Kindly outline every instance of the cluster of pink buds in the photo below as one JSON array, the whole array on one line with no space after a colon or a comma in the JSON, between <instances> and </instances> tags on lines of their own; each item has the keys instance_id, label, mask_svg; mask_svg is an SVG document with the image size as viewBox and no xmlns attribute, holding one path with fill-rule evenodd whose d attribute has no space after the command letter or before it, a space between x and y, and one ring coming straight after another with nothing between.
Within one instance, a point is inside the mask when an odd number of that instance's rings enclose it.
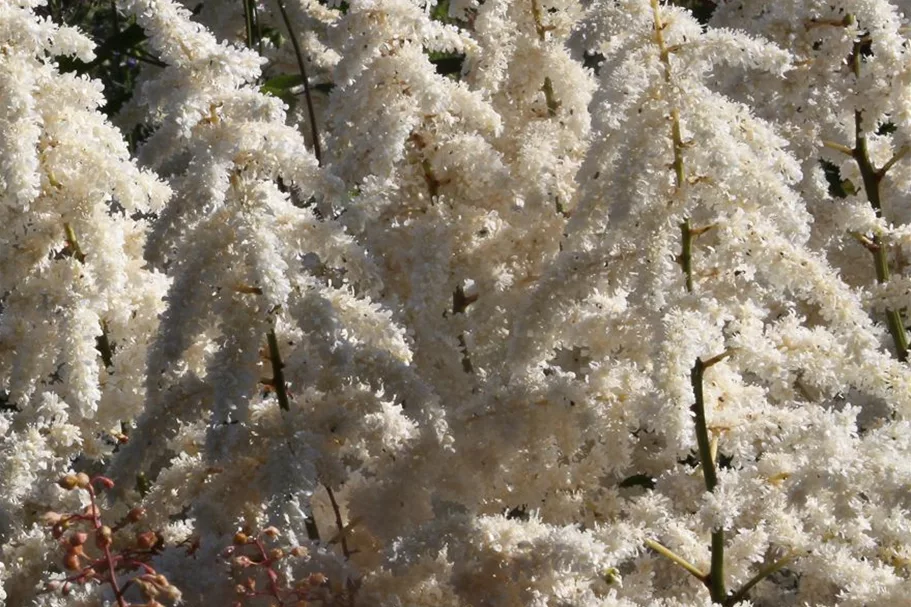
<instances>
[{"instance_id":1,"label":"cluster of pink buds","mask_svg":"<svg viewBox=\"0 0 911 607\"><path fill-rule=\"evenodd\" d=\"M249 530L238 531L233 538L233 545L227 548L223 554L233 566L242 571L242 581L236 585L236 591L240 599L231 607L242 607L244 600L267 596L275 600L272 604L277 607L314 607L331 604L332 594L328 577L321 573L312 573L302 582L291 588L284 584L275 568L276 564L283 559L290 557L309 559L309 552L306 547L297 546L286 550L274 545L280 533L276 527L268 527L257 534L251 535ZM261 588L260 583L264 577L265 585Z\"/></svg>"},{"instance_id":2,"label":"cluster of pink buds","mask_svg":"<svg viewBox=\"0 0 911 607\"><path fill-rule=\"evenodd\" d=\"M180 600L180 591L149 564L150 558L160 550L162 542L159 536L152 530L140 531L134 526L146 516L143 508L132 508L122 520L111 526L105 524L96 497L96 487L110 490L114 485L113 481L103 476L90 477L84 473L64 475L57 483L66 490L86 490L91 502L80 512L65 514L49 512L44 515L44 521L50 527L53 537L59 540L64 552L62 564L70 574L62 582L56 581L49 584L48 590L59 590L64 594L68 593L73 585L108 584L114 593L118 607L163 607L159 599L174 603ZM126 593L134 586L147 601L133 604L126 599Z\"/></svg>"}]
</instances>

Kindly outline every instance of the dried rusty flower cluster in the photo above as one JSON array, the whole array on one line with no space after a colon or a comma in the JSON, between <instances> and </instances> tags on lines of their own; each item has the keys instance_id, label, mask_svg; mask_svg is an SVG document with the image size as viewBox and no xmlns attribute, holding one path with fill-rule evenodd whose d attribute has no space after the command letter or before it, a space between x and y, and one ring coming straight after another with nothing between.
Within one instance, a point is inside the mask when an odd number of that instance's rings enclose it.
<instances>
[{"instance_id":1,"label":"dried rusty flower cluster","mask_svg":"<svg viewBox=\"0 0 911 607\"><path fill-rule=\"evenodd\" d=\"M336 600L341 593L336 592L325 574L318 572L311 573L304 579L291 586L284 581L276 566L284 559L295 558L307 562L310 558L310 552L305 546L295 546L289 549L280 547L276 544L281 532L276 527L270 526L253 535L249 529L239 531L234 535L233 544L223 551L223 556L229 561L236 577L241 579L234 588L239 598L231 607L242 607L245 600L266 596L275 599L273 605L280 607L317 607L340 604Z\"/></svg>"},{"instance_id":2,"label":"dried rusty flower cluster","mask_svg":"<svg viewBox=\"0 0 911 607\"><path fill-rule=\"evenodd\" d=\"M59 486L68 491L83 490L89 495L89 504L80 512L61 514L53 511L45 513L43 520L50 527L53 537L59 541L63 552L62 563L68 574L63 581L56 580L48 583L48 590L68 595L73 585L110 585L118 607L163 607L162 600L172 605L180 601L181 592L150 564L150 560L161 548L162 540L155 531L136 528L145 517L145 510L140 507L133 508L119 521L112 525L104 522L95 487L112 490L115 482L104 476L91 477L83 472L75 474L67 474L58 481ZM133 587L145 601L136 603L126 598Z\"/></svg>"}]
</instances>

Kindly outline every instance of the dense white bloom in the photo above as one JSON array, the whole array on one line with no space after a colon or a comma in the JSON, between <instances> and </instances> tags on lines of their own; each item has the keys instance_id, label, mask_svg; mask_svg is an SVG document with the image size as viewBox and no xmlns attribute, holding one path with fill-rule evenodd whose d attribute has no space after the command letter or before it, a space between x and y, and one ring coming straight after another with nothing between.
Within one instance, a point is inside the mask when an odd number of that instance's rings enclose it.
<instances>
[{"instance_id":1,"label":"dense white bloom","mask_svg":"<svg viewBox=\"0 0 911 607\"><path fill-rule=\"evenodd\" d=\"M51 545L35 522L43 511L75 506L72 500L64 500L54 481L79 458L83 466L111 452L122 426L139 414L144 402L143 371L147 347L155 331L166 279L146 268L142 258L145 223L130 216L160 209L170 192L154 175L135 167L122 136L98 111L104 100L99 83L58 71L54 57L71 54L88 61L92 56L92 44L77 31L36 16L32 2L6 2L0 5L0 86L4 100L0 122L0 302L0 389L4 404L0 450L0 479L5 487L0 502L0 534L5 550L2 583L8 604L25 604L42 580Z\"/></svg>"},{"instance_id":2,"label":"dense white bloom","mask_svg":"<svg viewBox=\"0 0 911 607\"><path fill-rule=\"evenodd\" d=\"M58 526L59 544L41 523L88 507L88 493L56 483L69 470L104 475L116 483L96 500L115 537L110 566L121 581L140 574L135 556L169 580L185 605L291 604L470 607L894 606L911 602L911 373L905 360L911 256L911 72L906 2L885 0L717 1L711 18L659 0L469 0L235 1L121 0L114 29L134 22L146 38L89 66L119 65L121 51L144 62L113 127L99 110L113 92L55 62L61 55L92 61L94 45L78 29L53 23L40 0L0 0L0 534L0 603L27 606L138 604L138 580L123 599L104 576L84 587L68 555L83 541ZM154 530L156 544L135 552L136 531Z\"/></svg>"}]
</instances>

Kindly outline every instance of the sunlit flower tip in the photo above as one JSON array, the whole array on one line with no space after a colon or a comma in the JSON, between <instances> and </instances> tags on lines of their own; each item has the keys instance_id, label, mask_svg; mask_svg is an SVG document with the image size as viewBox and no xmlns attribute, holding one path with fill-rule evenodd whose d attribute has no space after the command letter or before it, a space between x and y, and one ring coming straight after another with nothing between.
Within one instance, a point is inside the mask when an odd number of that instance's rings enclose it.
<instances>
[{"instance_id":1,"label":"sunlit flower tip","mask_svg":"<svg viewBox=\"0 0 911 607\"><path fill-rule=\"evenodd\" d=\"M307 584L312 587L322 586L328 582L328 578L323 573L318 572L309 574L307 580Z\"/></svg>"},{"instance_id":2,"label":"sunlit flower tip","mask_svg":"<svg viewBox=\"0 0 911 607\"><path fill-rule=\"evenodd\" d=\"M264 529L262 533L267 536L274 539L279 536L279 531L275 526L271 526Z\"/></svg>"},{"instance_id":3,"label":"sunlit flower tip","mask_svg":"<svg viewBox=\"0 0 911 607\"><path fill-rule=\"evenodd\" d=\"M56 512L52 511L48 511L42 515L42 522L47 526L54 526L61 522L63 516Z\"/></svg>"},{"instance_id":4,"label":"sunlit flower tip","mask_svg":"<svg viewBox=\"0 0 911 607\"><path fill-rule=\"evenodd\" d=\"M88 539L88 534L84 532L75 532L69 536L68 541L71 546L80 546L84 544Z\"/></svg>"},{"instance_id":5,"label":"sunlit flower tip","mask_svg":"<svg viewBox=\"0 0 911 607\"><path fill-rule=\"evenodd\" d=\"M79 485L79 481L76 475L72 474L67 474L58 481L59 486L66 490L71 490L75 488Z\"/></svg>"},{"instance_id":6,"label":"sunlit flower tip","mask_svg":"<svg viewBox=\"0 0 911 607\"><path fill-rule=\"evenodd\" d=\"M95 535L95 542L97 547L103 549L111 545L112 541L113 532L110 527L105 525L97 529Z\"/></svg>"},{"instance_id":7,"label":"sunlit flower tip","mask_svg":"<svg viewBox=\"0 0 911 607\"><path fill-rule=\"evenodd\" d=\"M243 531L238 531L233 538L233 543L237 546L244 545L249 542L249 537Z\"/></svg>"}]
</instances>

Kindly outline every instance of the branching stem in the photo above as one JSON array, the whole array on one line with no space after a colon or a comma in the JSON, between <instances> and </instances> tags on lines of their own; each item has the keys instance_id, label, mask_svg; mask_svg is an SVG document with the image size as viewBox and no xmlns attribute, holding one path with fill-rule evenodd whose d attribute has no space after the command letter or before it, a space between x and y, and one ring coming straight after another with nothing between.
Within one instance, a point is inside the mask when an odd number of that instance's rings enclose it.
<instances>
[{"instance_id":1,"label":"branching stem","mask_svg":"<svg viewBox=\"0 0 911 607\"><path fill-rule=\"evenodd\" d=\"M284 23L288 31L289 35L295 54L301 75L311 130L311 136L313 143L313 151L318 164L322 165L322 154L318 128L315 113L310 85L307 73L306 65L302 50L296 34L294 30L286 9L284 0L276 0Z\"/></svg>"},{"instance_id":2,"label":"branching stem","mask_svg":"<svg viewBox=\"0 0 911 607\"><path fill-rule=\"evenodd\" d=\"M794 552L789 552L787 555L763 567L737 591L724 601L724 607L732 607L738 603L746 599L749 592L753 587L763 580L784 568L789 563L798 555Z\"/></svg>"},{"instance_id":3,"label":"branching stem","mask_svg":"<svg viewBox=\"0 0 911 607\"><path fill-rule=\"evenodd\" d=\"M685 145L683 141L679 109L673 106L670 113L673 151L673 167L675 183L675 193L678 194L686 182L684 155ZM659 50L659 57L664 69L664 79L666 84L670 85L672 81L670 59L671 49L667 46L664 36L665 25L661 16L659 0L651 0L651 5L654 13L655 35L655 41ZM681 252L678 259L685 277L685 284L687 292L693 292L692 249L693 235L688 217L680 223L682 240L681 245Z\"/></svg>"},{"instance_id":4,"label":"branching stem","mask_svg":"<svg viewBox=\"0 0 911 607\"><path fill-rule=\"evenodd\" d=\"M341 514L340 509L334 494L330 486L328 484L324 486L329 497L334 514L337 527L339 531L339 540L343 554L346 559L350 558L350 551L347 542L346 536L347 532Z\"/></svg>"},{"instance_id":5,"label":"branching stem","mask_svg":"<svg viewBox=\"0 0 911 607\"><path fill-rule=\"evenodd\" d=\"M705 584L708 576L702 571L694 565L665 546L654 540L648 539L644 542L646 546L677 564L690 573Z\"/></svg>"},{"instance_id":6,"label":"branching stem","mask_svg":"<svg viewBox=\"0 0 911 607\"><path fill-rule=\"evenodd\" d=\"M863 112L856 108L854 113L855 133L855 144L851 152L861 174L867 198L877 217L881 218L883 214L881 194L881 185L887 171L908 151L902 147L880 170L875 167L869 153L866 135L863 124ZM900 310L886 309L887 324L898 359L903 362L908 360L908 339ZM888 248L878 235L874 234L871 246L866 248L872 252L878 284L886 284L890 278L890 270L888 256ZM856 40L853 46L852 64L855 77L859 80L862 63L862 40Z\"/></svg>"},{"instance_id":7,"label":"branching stem","mask_svg":"<svg viewBox=\"0 0 911 607\"><path fill-rule=\"evenodd\" d=\"M691 409L694 415L698 449L706 490L713 493L717 485L717 478L716 465L713 457L706 419L703 386L704 373L706 369L719 362L729 355L729 351L704 361L698 357L691 371L691 382L694 395L694 403ZM725 538L723 528L712 529L711 538L711 566L705 582L710 592L713 601L724 604L726 597L724 578L724 550Z\"/></svg>"}]
</instances>

